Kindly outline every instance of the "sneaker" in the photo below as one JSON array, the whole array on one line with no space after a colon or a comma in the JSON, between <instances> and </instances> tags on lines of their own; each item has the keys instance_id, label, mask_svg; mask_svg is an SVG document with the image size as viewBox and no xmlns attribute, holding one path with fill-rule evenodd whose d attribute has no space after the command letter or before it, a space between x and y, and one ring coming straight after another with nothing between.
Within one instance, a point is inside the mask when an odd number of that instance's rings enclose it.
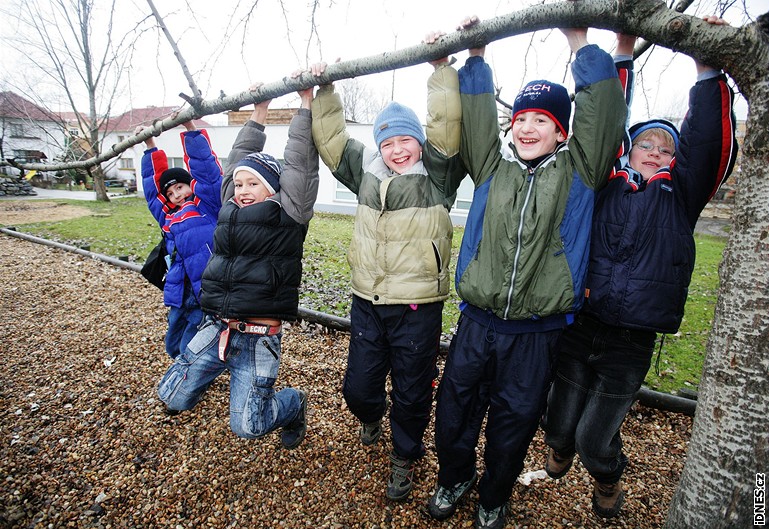
<instances>
[{"instance_id":1,"label":"sneaker","mask_svg":"<svg viewBox=\"0 0 769 529\"><path fill-rule=\"evenodd\" d=\"M477 480L477 472L474 472L472 478L468 481L456 484L450 488L446 488L439 486L428 501L428 511L431 517L438 520L444 520L451 516L455 511L457 506L460 502L469 492Z\"/></svg>"},{"instance_id":2,"label":"sneaker","mask_svg":"<svg viewBox=\"0 0 769 529\"><path fill-rule=\"evenodd\" d=\"M300 407L296 416L288 425L284 427L281 433L281 441L284 448L289 449L293 449L300 445L305 436L307 427L306 417L307 405L307 397L305 391L297 390L300 398Z\"/></svg>"},{"instance_id":3,"label":"sneaker","mask_svg":"<svg viewBox=\"0 0 769 529\"><path fill-rule=\"evenodd\" d=\"M545 472L553 479L558 479L564 476L572 466L575 456L568 457L564 457L558 454L554 449L550 448L545 465Z\"/></svg>"},{"instance_id":4,"label":"sneaker","mask_svg":"<svg viewBox=\"0 0 769 529\"><path fill-rule=\"evenodd\" d=\"M361 423L360 435L361 443L368 446L369 445L375 444L380 438L382 434L382 419L369 423Z\"/></svg>"},{"instance_id":5,"label":"sneaker","mask_svg":"<svg viewBox=\"0 0 769 529\"><path fill-rule=\"evenodd\" d=\"M612 518L617 516L624 502L624 493L622 489L621 481L611 484L601 483L594 480L594 488L592 498L592 504L594 512L600 517L605 518Z\"/></svg>"},{"instance_id":6,"label":"sneaker","mask_svg":"<svg viewBox=\"0 0 769 529\"><path fill-rule=\"evenodd\" d=\"M390 453L391 465L391 474L389 478L386 493L387 498L394 501L400 501L405 499L411 490L413 485L414 470L415 464L413 460L401 458L394 451Z\"/></svg>"},{"instance_id":7,"label":"sneaker","mask_svg":"<svg viewBox=\"0 0 769 529\"><path fill-rule=\"evenodd\" d=\"M369 423L361 423L360 435L361 443L367 446L377 443L381 436L383 431L382 425L382 421L388 410L390 405L389 397L386 397L385 402L385 409L383 415L383 417L376 421Z\"/></svg>"},{"instance_id":8,"label":"sneaker","mask_svg":"<svg viewBox=\"0 0 769 529\"><path fill-rule=\"evenodd\" d=\"M485 509L479 502L478 510L475 522L475 529L500 529L504 528L506 522L505 511L505 505L492 509Z\"/></svg>"}]
</instances>

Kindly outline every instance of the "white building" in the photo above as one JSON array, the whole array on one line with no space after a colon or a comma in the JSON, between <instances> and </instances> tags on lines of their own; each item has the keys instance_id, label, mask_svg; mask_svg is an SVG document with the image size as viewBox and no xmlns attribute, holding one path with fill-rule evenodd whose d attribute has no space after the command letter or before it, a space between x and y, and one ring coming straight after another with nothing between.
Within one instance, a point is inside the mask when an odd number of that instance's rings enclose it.
<instances>
[{"instance_id":1,"label":"white building","mask_svg":"<svg viewBox=\"0 0 769 529\"><path fill-rule=\"evenodd\" d=\"M321 161L319 191L315 207L316 211L350 214L354 214L357 204L356 197L344 186L336 180L326 166ZM213 148L223 167L225 167L229 151L243 125L212 126L204 122L196 122L197 128L205 128L211 140ZM141 186L140 163L144 150L144 144L135 146L122 154L115 168L107 177L125 180L136 179L139 195L143 193ZM185 130L181 125L166 132L155 138L155 143L158 148L165 151L169 161L169 167L184 167L182 147L180 133ZM269 124L269 118L265 130L268 137L263 151L282 160L288 136L288 123ZM456 225L464 225L472 198L473 186L469 178L465 178L458 192L458 197L452 212L452 219ZM347 130L352 137L366 144L373 145L372 124L347 123ZM130 130L114 132L114 137L105 137L105 144L109 145L131 136L136 125L132 124Z\"/></svg>"},{"instance_id":2,"label":"white building","mask_svg":"<svg viewBox=\"0 0 769 529\"><path fill-rule=\"evenodd\" d=\"M0 93L0 141L3 159L13 159L20 163L49 163L60 154L65 143L65 135L57 116L53 116L45 110L15 93L6 91ZM20 174L18 169L7 166L2 168L2 173L15 176Z\"/></svg>"}]
</instances>

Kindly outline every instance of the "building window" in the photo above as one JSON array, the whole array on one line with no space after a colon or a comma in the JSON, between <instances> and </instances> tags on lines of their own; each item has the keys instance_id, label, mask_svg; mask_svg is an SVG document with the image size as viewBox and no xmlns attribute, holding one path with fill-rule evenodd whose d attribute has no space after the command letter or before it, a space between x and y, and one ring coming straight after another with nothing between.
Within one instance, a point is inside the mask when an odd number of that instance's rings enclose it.
<instances>
[{"instance_id":1,"label":"building window","mask_svg":"<svg viewBox=\"0 0 769 529\"><path fill-rule=\"evenodd\" d=\"M134 169L134 160L131 158L120 158L119 163L119 168L122 169Z\"/></svg>"},{"instance_id":2,"label":"building window","mask_svg":"<svg viewBox=\"0 0 769 529\"><path fill-rule=\"evenodd\" d=\"M335 196L335 200L347 202L357 202L355 194L340 182L336 180Z\"/></svg>"},{"instance_id":3,"label":"building window","mask_svg":"<svg viewBox=\"0 0 769 529\"><path fill-rule=\"evenodd\" d=\"M18 123L10 123L9 126L10 137L21 138L25 137L24 134L24 129L22 124Z\"/></svg>"},{"instance_id":4,"label":"building window","mask_svg":"<svg viewBox=\"0 0 769 529\"><path fill-rule=\"evenodd\" d=\"M461 183L457 191L457 195L453 210L456 209L465 211L469 211L472 201L475 188L472 179L468 178L464 178Z\"/></svg>"},{"instance_id":5,"label":"building window","mask_svg":"<svg viewBox=\"0 0 769 529\"><path fill-rule=\"evenodd\" d=\"M178 167L186 169L183 158L177 157L170 157L172 158L168 158L168 162L169 168L174 168Z\"/></svg>"}]
</instances>

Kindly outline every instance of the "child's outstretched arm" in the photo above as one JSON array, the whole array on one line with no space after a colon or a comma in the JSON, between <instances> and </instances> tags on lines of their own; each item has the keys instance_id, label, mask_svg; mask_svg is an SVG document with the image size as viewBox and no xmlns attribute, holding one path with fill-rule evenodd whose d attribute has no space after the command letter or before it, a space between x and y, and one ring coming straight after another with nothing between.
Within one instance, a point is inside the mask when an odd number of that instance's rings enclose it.
<instances>
[{"instance_id":1,"label":"child's outstretched arm","mask_svg":"<svg viewBox=\"0 0 769 529\"><path fill-rule=\"evenodd\" d=\"M288 139L284 154L285 163L281 177L280 202L287 214L296 221L303 224L308 223L312 217L314 204L317 197L319 178L319 160L318 153L312 138L312 119L311 108L313 97L314 87L298 91L301 102L300 108L292 119L288 133ZM303 71L299 70L291 74L292 78L299 77Z\"/></svg>"},{"instance_id":2,"label":"child's outstretched arm","mask_svg":"<svg viewBox=\"0 0 769 529\"><path fill-rule=\"evenodd\" d=\"M470 55L463 67L459 69L460 91L462 115L460 152L462 162L473 180L477 189L489 180L495 172L502 158L499 131L497 103L492 70L484 60L485 46L468 50ZM475 15L464 19L459 26L460 31L473 27L481 21Z\"/></svg>"},{"instance_id":3,"label":"child's outstretched arm","mask_svg":"<svg viewBox=\"0 0 769 529\"><path fill-rule=\"evenodd\" d=\"M168 161L165 152L157 149L154 138L151 136L145 140L146 151L144 151L141 161L141 169L142 185L146 201L151 213L161 227L165 224L165 208L167 201L159 189L159 179L163 172L168 169ZM148 127L139 126L135 128L134 133L138 135Z\"/></svg>"},{"instance_id":4,"label":"child's outstretched arm","mask_svg":"<svg viewBox=\"0 0 769 529\"><path fill-rule=\"evenodd\" d=\"M459 157L459 152L461 137L461 105L459 93L459 83L457 71L451 66L453 61L446 57L442 57L428 62L435 68L427 83L427 121L426 134L427 140L423 148L423 160L430 179L436 186L444 191L446 197L452 197L466 173ZM423 42L429 45L436 43L445 33L441 31L431 31L424 37Z\"/></svg>"},{"instance_id":5,"label":"child's outstretched arm","mask_svg":"<svg viewBox=\"0 0 769 529\"><path fill-rule=\"evenodd\" d=\"M679 145L671 169L671 174L682 190L686 207L686 213L693 230L701 211L732 172L736 159L738 147L736 139L736 120L733 110L734 94L724 73L694 59L698 80L689 92L689 108L682 124ZM727 21L715 16L706 16L702 19L713 25L727 25Z\"/></svg>"},{"instance_id":6,"label":"child's outstretched arm","mask_svg":"<svg viewBox=\"0 0 769 529\"><path fill-rule=\"evenodd\" d=\"M191 120L182 124L186 130L180 134L184 156L184 163L188 168L192 178L191 187L193 192L200 200L199 206L202 212L217 217L221 204L220 191L222 183L222 168L212 146L206 129L198 130Z\"/></svg>"},{"instance_id":7,"label":"child's outstretched arm","mask_svg":"<svg viewBox=\"0 0 769 529\"><path fill-rule=\"evenodd\" d=\"M602 188L606 183L621 146L626 127L627 109L624 92L618 80L617 70L613 58L599 47L588 42L586 28L565 28L561 30L566 37L575 56L571 67L575 82L575 98L572 134L569 140L571 158L583 182L588 188L596 190Z\"/></svg>"},{"instance_id":8,"label":"child's outstretched arm","mask_svg":"<svg viewBox=\"0 0 769 529\"><path fill-rule=\"evenodd\" d=\"M333 84L327 84L319 87L312 102L312 136L321 158L336 179L342 183L352 192L357 195L364 172L363 168L376 152L366 148L363 143L351 138L347 130L343 104L339 95L335 93ZM311 66L310 71L316 76L322 74L327 65L324 61Z\"/></svg>"},{"instance_id":9,"label":"child's outstretched arm","mask_svg":"<svg viewBox=\"0 0 769 529\"><path fill-rule=\"evenodd\" d=\"M251 153L262 151L266 141L265 124L271 99L255 104L251 116L239 132L228 156L226 170L221 187L221 200L222 204L234 196L233 172L237 163ZM249 91L256 91L263 83L255 83L249 87Z\"/></svg>"}]
</instances>

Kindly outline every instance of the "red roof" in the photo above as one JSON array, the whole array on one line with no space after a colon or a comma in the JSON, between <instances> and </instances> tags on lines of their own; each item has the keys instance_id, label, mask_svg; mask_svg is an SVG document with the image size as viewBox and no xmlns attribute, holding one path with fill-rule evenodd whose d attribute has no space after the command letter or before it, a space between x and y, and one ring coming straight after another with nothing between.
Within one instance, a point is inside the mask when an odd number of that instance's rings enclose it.
<instances>
[{"instance_id":1,"label":"red roof","mask_svg":"<svg viewBox=\"0 0 769 529\"><path fill-rule=\"evenodd\" d=\"M10 91L0 92L0 116L7 118L28 119L39 121L56 121L56 116L28 100Z\"/></svg>"},{"instance_id":2,"label":"red roof","mask_svg":"<svg viewBox=\"0 0 769 529\"><path fill-rule=\"evenodd\" d=\"M125 131L133 133L134 129L140 125L148 126L157 120L163 120L169 117L178 107L169 106L161 107L150 106L143 108L135 108L128 111L123 114L110 119L105 125L108 130L115 131ZM193 122L197 128L203 128L211 125L204 120L194 120Z\"/></svg>"}]
</instances>

